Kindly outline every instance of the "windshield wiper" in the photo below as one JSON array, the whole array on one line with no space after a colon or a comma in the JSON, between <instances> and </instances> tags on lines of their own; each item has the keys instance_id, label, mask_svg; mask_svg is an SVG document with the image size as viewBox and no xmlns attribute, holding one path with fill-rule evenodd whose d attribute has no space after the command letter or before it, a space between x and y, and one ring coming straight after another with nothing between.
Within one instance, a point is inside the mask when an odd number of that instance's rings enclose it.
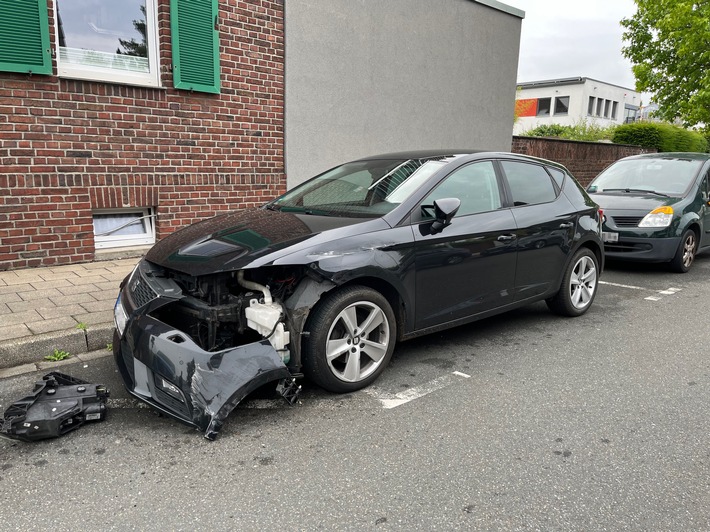
<instances>
[{"instance_id":1,"label":"windshield wiper","mask_svg":"<svg viewBox=\"0 0 710 532\"><path fill-rule=\"evenodd\" d=\"M629 193L640 193L651 194L660 196L665 197L670 197L668 194L662 193L656 191L644 189L626 188L607 188L598 192L620 192L618 191Z\"/></svg>"},{"instance_id":2,"label":"windshield wiper","mask_svg":"<svg viewBox=\"0 0 710 532\"><path fill-rule=\"evenodd\" d=\"M265 207L267 210L276 211L280 211L281 209L281 207L279 207L272 203L268 203L270 204L266 204Z\"/></svg>"}]
</instances>

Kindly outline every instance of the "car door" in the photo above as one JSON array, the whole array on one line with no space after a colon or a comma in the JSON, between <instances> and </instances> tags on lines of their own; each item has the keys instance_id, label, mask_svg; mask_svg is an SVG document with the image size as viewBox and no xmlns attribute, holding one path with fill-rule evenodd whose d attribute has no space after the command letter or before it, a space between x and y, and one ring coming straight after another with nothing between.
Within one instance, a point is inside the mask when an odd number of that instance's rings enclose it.
<instances>
[{"instance_id":1,"label":"car door","mask_svg":"<svg viewBox=\"0 0 710 532\"><path fill-rule=\"evenodd\" d=\"M512 301L512 289L515 277L515 262L516 248L515 221L509 209L503 207L501 186L492 161L479 161L464 166L451 173L424 199L419 209L413 213L415 245L415 325L418 330L450 322L502 306ZM461 206L449 225L439 232L432 232L433 201L444 198L458 198L461 202Z\"/></svg>"},{"instance_id":2,"label":"car door","mask_svg":"<svg viewBox=\"0 0 710 532\"><path fill-rule=\"evenodd\" d=\"M702 219L702 223L703 229L699 246L701 249L710 245L710 172L707 172L703 178L699 187L698 194L702 202L702 206L700 209L700 216Z\"/></svg>"},{"instance_id":3,"label":"car door","mask_svg":"<svg viewBox=\"0 0 710 532\"><path fill-rule=\"evenodd\" d=\"M577 210L561 192L560 187L547 171L543 165L510 160L500 162L513 203L512 214L516 223L516 232L518 236L518 247L515 284L515 300L519 301L545 293L557 284L567 260L573 240L577 221Z\"/></svg>"}]
</instances>

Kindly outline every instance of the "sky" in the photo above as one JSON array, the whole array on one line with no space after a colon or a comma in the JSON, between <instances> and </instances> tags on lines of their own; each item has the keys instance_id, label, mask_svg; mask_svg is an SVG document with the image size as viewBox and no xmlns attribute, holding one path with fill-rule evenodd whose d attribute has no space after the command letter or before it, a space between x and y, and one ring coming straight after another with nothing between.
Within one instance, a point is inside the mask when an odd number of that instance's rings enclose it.
<instances>
[{"instance_id":1,"label":"sky","mask_svg":"<svg viewBox=\"0 0 710 532\"><path fill-rule=\"evenodd\" d=\"M587 77L633 89L635 82L630 63L621 53L623 28L619 24L620 19L631 17L636 11L635 3L630 0L502 0L506 4L526 11L522 23L520 53L517 82L525 82L570 77Z\"/></svg>"}]
</instances>

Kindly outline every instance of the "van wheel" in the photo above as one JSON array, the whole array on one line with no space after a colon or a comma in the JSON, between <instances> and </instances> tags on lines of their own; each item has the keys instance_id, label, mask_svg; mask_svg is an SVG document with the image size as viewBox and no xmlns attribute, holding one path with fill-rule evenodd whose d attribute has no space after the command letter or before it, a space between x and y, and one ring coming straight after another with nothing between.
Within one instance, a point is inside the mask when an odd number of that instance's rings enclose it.
<instances>
[{"instance_id":1,"label":"van wheel","mask_svg":"<svg viewBox=\"0 0 710 532\"><path fill-rule=\"evenodd\" d=\"M689 270L694 260L697 249L697 235L693 229L687 229L683 234L680 244L673 259L670 261L670 270L677 273L687 273Z\"/></svg>"}]
</instances>

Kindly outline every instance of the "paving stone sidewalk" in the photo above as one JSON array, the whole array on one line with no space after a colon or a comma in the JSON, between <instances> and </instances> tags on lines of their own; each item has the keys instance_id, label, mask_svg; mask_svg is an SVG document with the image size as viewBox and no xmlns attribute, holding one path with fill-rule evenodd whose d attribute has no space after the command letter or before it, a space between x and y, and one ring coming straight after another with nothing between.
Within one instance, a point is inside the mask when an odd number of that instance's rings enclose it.
<instances>
[{"instance_id":1,"label":"paving stone sidewalk","mask_svg":"<svg viewBox=\"0 0 710 532\"><path fill-rule=\"evenodd\" d=\"M0 272L0 369L35 363L39 364L56 349L77 355L105 349L112 340L113 328L113 309L120 282L134 267L140 258L130 258L62 266L34 268Z\"/></svg>"}]
</instances>

